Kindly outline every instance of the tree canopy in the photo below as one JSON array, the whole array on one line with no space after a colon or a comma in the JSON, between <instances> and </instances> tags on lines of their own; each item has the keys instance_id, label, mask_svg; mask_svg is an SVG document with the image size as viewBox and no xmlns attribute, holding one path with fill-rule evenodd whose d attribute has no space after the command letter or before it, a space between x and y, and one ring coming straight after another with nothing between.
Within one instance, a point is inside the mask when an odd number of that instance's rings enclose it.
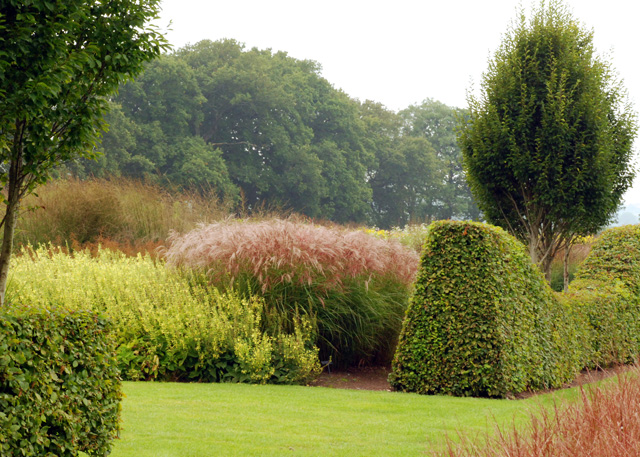
<instances>
[{"instance_id":1,"label":"tree canopy","mask_svg":"<svg viewBox=\"0 0 640 457\"><path fill-rule=\"evenodd\" d=\"M610 63L596 54L593 45L593 33L577 23L565 6L560 1L542 2L528 21L523 12L506 34L482 80L480 96L469 96L469 116L460 133L459 140L472 191L487 220L510 231L528 244L532 259L548 274L552 257L576 235L593 233L607 223L615 213L626 190L631 184L634 173L630 163L636 127L635 115L627 102L623 85L616 78Z\"/></svg>"},{"instance_id":2,"label":"tree canopy","mask_svg":"<svg viewBox=\"0 0 640 457\"><path fill-rule=\"evenodd\" d=\"M85 161L67 166L78 175L121 175L167 182L181 186L215 188L221 197L240 199L246 208L251 209L265 204L280 206L309 216L343 222L369 222L381 227L402 226L410 220L424 221L442 217L468 217L471 197L460 166L461 154L453 135L453 121L457 110L432 101L410 108L421 120L429 110L434 111L428 121L443 127L431 131L375 102L354 100L322 78L320 65L312 61L295 59L282 52L246 48L234 40L210 41L206 40L177 50L147 64L143 74L120 88L106 121L111 127L100 148L104 154L96 163Z\"/></svg>"},{"instance_id":3,"label":"tree canopy","mask_svg":"<svg viewBox=\"0 0 640 457\"><path fill-rule=\"evenodd\" d=\"M104 1L70 0L55 2L48 0L17 1L5 0L0 5L0 93L3 103L0 112L0 178L6 210L2 221L4 232L0 257L0 303L3 303L16 218L21 199L49 178L51 170L61 162L80 156L94 156L93 147L104 124L103 116L108 108L107 99L124 81L143 70L143 64L158 56L168 47L165 40L149 22L158 16L159 0L124 0Z\"/></svg>"}]
</instances>

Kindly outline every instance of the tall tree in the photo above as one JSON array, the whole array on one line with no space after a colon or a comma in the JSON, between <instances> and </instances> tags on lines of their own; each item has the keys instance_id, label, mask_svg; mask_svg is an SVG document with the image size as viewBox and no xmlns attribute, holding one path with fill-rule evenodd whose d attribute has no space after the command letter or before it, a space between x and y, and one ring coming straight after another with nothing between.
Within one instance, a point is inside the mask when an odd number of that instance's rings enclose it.
<instances>
[{"instance_id":1,"label":"tall tree","mask_svg":"<svg viewBox=\"0 0 640 457\"><path fill-rule=\"evenodd\" d=\"M466 114L463 110L448 106L438 101L431 99L426 99L422 103L410 106L398 113L403 123L402 129L405 136L424 138L428 140L435 152L442 179L441 188L438 194L438 200L434 206L437 210L434 216L438 219L448 219L459 218L480 220L480 212L472 197L463 168L462 152L457 142L456 133L459 119Z\"/></svg>"},{"instance_id":2,"label":"tall tree","mask_svg":"<svg viewBox=\"0 0 640 457\"><path fill-rule=\"evenodd\" d=\"M623 86L615 77L610 64L594 52L592 31L580 26L561 2L553 0L547 4L543 1L534 11L529 21L521 11L519 20L515 21L492 60L483 78L480 97L469 96L469 119L462 127L459 138L470 185L480 207L489 221L505 228L528 244L531 257L549 278L551 260L575 235L594 232L608 222L615 213L625 191L631 185L634 174L630 162L637 121L628 104Z\"/></svg>"},{"instance_id":3,"label":"tall tree","mask_svg":"<svg viewBox=\"0 0 640 457\"><path fill-rule=\"evenodd\" d=\"M149 64L145 73L122 88L116 100L137 128L134 144L123 164L122 174L143 174L149 176L155 171L177 183L198 182L212 184L212 176L226 189L241 188L247 208L260 207L263 203L274 204L312 216L344 222L365 219L371 192L366 180L366 169L373 156L363 147L364 130L358 115L358 104L319 75L320 67L316 62L291 58L286 53L255 49L246 50L243 45L233 40L211 41L205 40L176 51ZM195 166L205 165L211 169L195 174Z\"/></svg>"},{"instance_id":4,"label":"tall tree","mask_svg":"<svg viewBox=\"0 0 640 457\"><path fill-rule=\"evenodd\" d=\"M375 153L375 161L368 170L369 183L373 192L370 215L371 222L381 228L390 228L394 226L403 226L412 220L434 220L440 208L440 198L444 191L442 163L438 159L431 143L423 136L411 136L403 134L401 117L378 103L367 101L361 105L361 115L366 127L365 147Z\"/></svg>"},{"instance_id":5,"label":"tall tree","mask_svg":"<svg viewBox=\"0 0 640 457\"><path fill-rule=\"evenodd\" d=\"M0 113L0 179L4 192L5 214L1 221L4 231L0 256L0 305L4 304L4 297L12 249L16 219L22 198L48 179L53 168L61 162L80 156L93 156L92 149L103 125L103 116L107 108L107 97L117 90L118 85L141 71L144 63L158 56L168 46L164 38L149 21L158 18L159 0L67 0L63 1L41 0L4 0L0 5L0 95L4 101Z\"/></svg>"}]
</instances>

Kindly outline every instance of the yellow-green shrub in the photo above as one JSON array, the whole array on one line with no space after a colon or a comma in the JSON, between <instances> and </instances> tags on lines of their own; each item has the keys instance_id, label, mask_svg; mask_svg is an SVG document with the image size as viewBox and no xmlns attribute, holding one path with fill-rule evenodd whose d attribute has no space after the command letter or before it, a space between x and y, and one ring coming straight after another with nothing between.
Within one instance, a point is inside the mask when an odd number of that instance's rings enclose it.
<instances>
[{"instance_id":1,"label":"yellow-green shrub","mask_svg":"<svg viewBox=\"0 0 640 457\"><path fill-rule=\"evenodd\" d=\"M163 263L142 255L132 258L107 250L100 250L95 258L86 251L68 255L58 249L39 248L31 251L23 250L22 255L15 258L7 294L8 300L43 306L62 304L71 309L89 309L103 312L115 322L119 342L118 355L125 377L129 379L186 379L220 381L280 382L303 383L320 371L309 323L299 318L290 332L283 331L276 316L270 315L261 298L243 299L231 292L222 294L215 289L207 287L196 277L188 278L165 268ZM260 355L263 364L248 363L248 354Z\"/></svg>"}]
</instances>

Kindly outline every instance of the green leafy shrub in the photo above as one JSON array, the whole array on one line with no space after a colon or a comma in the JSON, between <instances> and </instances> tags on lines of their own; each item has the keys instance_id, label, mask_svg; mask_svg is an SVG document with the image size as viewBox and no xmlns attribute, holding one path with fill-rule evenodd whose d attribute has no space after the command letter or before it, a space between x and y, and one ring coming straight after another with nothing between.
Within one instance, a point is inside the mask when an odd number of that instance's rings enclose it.
<instances>
[{"instance_id":1,"label":"green leafy shrub","mask_svg":"<svg viewBox=\"0 0 640 457\"><path fill-rule=\"evenodd\" d=\"M568 293L557 295L558 299L574 312L582 315L585 320L581 325L585 328L588 335L587 347L590 353L584 364L586 368L608 367L613 365L634 362L640 352L640 302L620 280L605 282L593 280L580 279L571 283Z\"/></svg>"},{"instance_id":2,"label":"green leafy shrub","mask_svg":"<svg viewBox=\"0 0 640 457\"><path fill-rule=\"evenodd\" d=\"M377 238L361 231L315 225L289 220L270 219L255 222L231 220L201 227L184 235L174 237L165 255L167 263L187 271L205 272L213 285L222 289L242 291L246 297L260 293L271 311L290 323L295 316L303 315L316 323L321 358L331 358L341 366L363 361L388 362L392 356L417 266L418 258L415 253L396 242Z\"/></svg>"},{"instance_id":3,"label":"green leafy shrub","mask_svg":"<svg viewBox=\"0 0 640 457\"><path fill-rule=\"evenodd\" d=\"M626 225L628 226L615 227L604 231L593 245L588 256L580 267L575 279L581 279L608 282L619 280L636 296L640 296L640 225Z\"/></svg>"},{"instance_id":4,"label":"green leafy shrub","mask_svg":"<svg viewBox=\"0 0 640 457\"><path fill-rule=\"evenodd\" d=\"M408 308L389 380L393 387L399 390L433 394L442 393L463 396L469 395L497 397L526 390L559 386L575 376L587 356L582 346L573 342L586 340L585 331L575 325L575 319L557 302L539 270L532 264L522 244L501 229L484 224L468 222L441 221L431 224L424 245L414 293Z\"/></svg>"},{"instance_id":5,"label":"green leafy shrub","mask_svg":"<svg viewBox=\"0 0 640 457\"><path fill-rule=\"evenodd\" d=\"M603 232L592 246L591 251L576 273L576 279L570 284L569 293L561 298L569 303L572 308L582 310L588 319L588 327L593 355L587 366L592 367L603 367L635 361L640 353L640 225L611 228Z\"/></svg>"},{"instance_id":6,"label":"green leafy shrub","mask_svg":"<svg viewBox=\"0 0 640 457\"><path fill-rule=\"evenodd\" d=\"M124 379L147 379L289 383L304 383L319 373L318 349L314 347L311 323L301 317L294 318L290 327L285 330L279 317L266 309L264 301L256 297L243 299L233 293L223 294L205 284L204 279L195 275L187 276L166 268L163 262L147 256L129 257L117 252L99 250L94 258L87 250L69 255L59 249L41 247L35 250L25 250L15 258L7 293L8 300L42 306L61 304L73 309L88 309L103 312L114 321L118 345L117 354Z\"/></svg>"},{"instance_id":7,"label":"green leafy shrub","mask_svg":"<svg viewBox=\"0 0 640 457\"><path fill-rule=\"evenodd\" d=\"M72 311L59 308L38 308L19 306L11 306L0 309L0 456L77 456L80 450L95 457L109 455L112 442L119 430L119 416L121 396L119 374L114 352L115 344L109 322L95 313Z\"/></svg>"}]
</instances>

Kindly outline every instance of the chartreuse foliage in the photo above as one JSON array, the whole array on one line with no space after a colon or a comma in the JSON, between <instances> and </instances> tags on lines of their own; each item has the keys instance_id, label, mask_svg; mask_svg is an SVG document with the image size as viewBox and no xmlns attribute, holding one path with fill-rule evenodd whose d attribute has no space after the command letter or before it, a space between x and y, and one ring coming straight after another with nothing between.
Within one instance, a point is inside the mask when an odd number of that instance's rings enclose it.
<instances>
[{"instance_id":1,"label":"chartreuse foliage","mask_svg":"<svg viewBox=\"0 0 640 457\"><path fill-rule=\"evenodd\" d=\"M396 389L428 394L444 393L448 394L498 397L530 389L558 386L572 378L580 368L584 357L582 345L563 346L567 341L582 337L571 323L570 313L563 312L563 308L555 299L539 270L532 264L522 244L501 229L480 223L441 221L432 224L426 237L414 293L407 312L389 381Z\"/></svg>"},{"instance_id":2,"label":"chartreuse foliage","mask_svg":"<svg viewBox=\"0 0 640 457\"><path fill-rule=\"evenodd\" d=\"M263 300L255 298L241 299L233 293L223 294L206 286L203 278L182 276L177 271L166 269L163 262L152 260L149 256L129 258L120 253L101 249L94 258L87 252L76 252L71 256L59 250L40 248L34 251L24 251L15 260L7 297L10 301L43 306L62 304L72 309L101 311L113 320L118 344L117 357L124 379L148 379L302 384L319 371L318 350L314 347L309 321L297 318L285 332L280 317L268 312Z\"/></svg>"},{"instance_id":3,"label":"chartreuse foliage","mask_svg":"<svg viewBox=\"0 0 640 457\"><path fill-rule=\"evenodd\" d=\"M9 306L0 311L0 453L3 457L14 456L77 456L80 450L95 457L109 454L112 443L118 432L121 395L119 373L115 356L115 345L109 321L93 312L68 310L60 308L40 308Z\"/></svg>"}]
</instances>

